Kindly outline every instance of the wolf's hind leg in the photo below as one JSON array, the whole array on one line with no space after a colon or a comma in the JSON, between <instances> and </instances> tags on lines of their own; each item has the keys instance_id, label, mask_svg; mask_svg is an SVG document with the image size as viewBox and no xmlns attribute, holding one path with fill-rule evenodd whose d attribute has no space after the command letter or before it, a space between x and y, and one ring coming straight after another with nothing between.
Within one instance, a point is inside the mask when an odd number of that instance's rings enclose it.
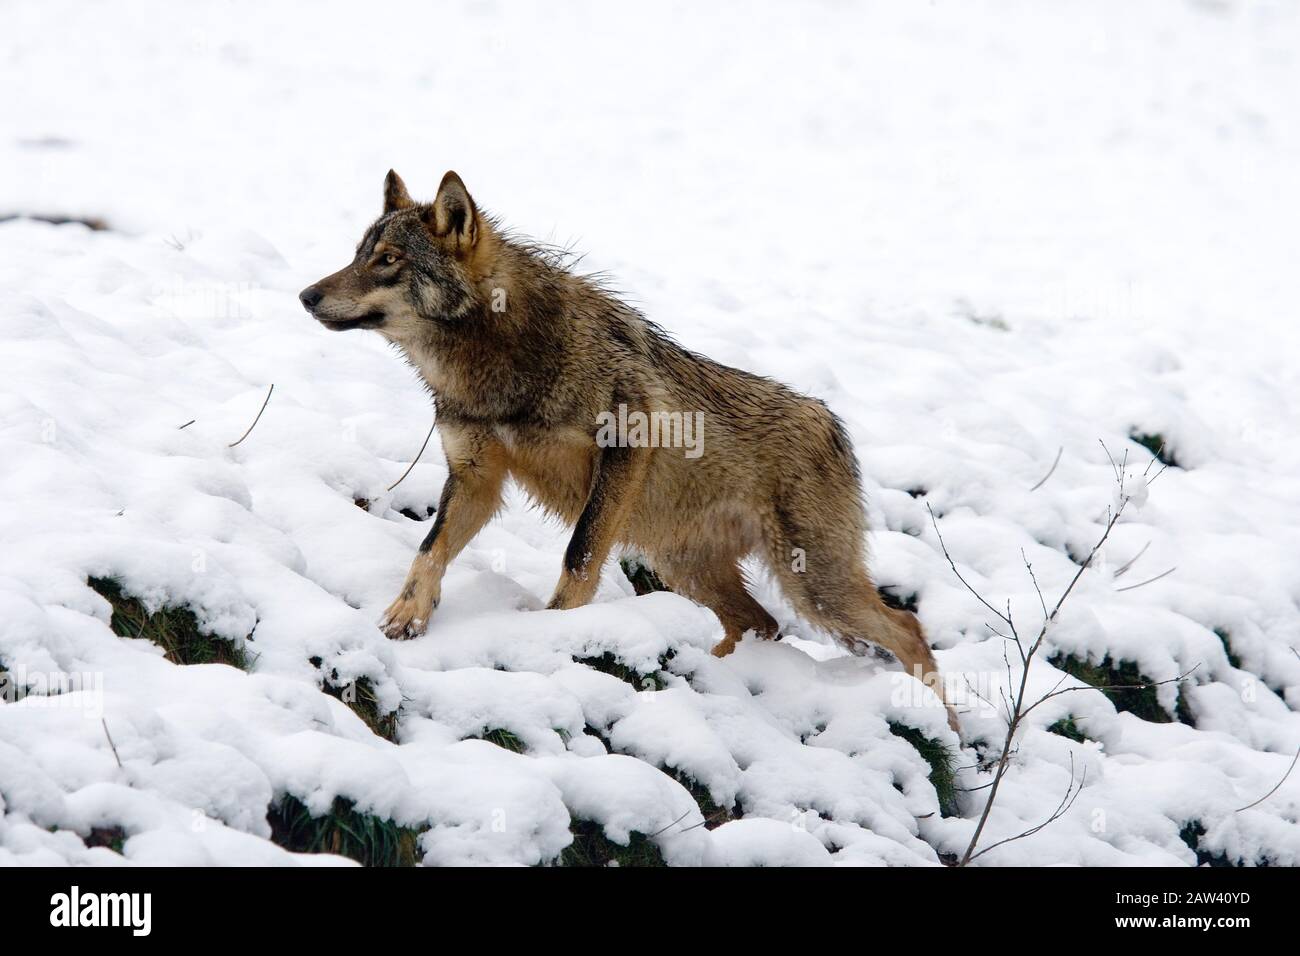
<instances>
[{"instance_id":1,"label":"wolf's hind leg","mask_svg":"<svg viewBox=\"0 0 1300 956\"><path fill-rule=\"evenodd\" d=\"M711 560L700 558L687 562L669 561L655 564L655 570L670 588L709 608L717 615L723 626L724 638L711 650L714 656L723 657L731 653L744 634L751 631L763 640L778 637L778 624L762 605L748 593L740 568L735 558L718 558Z\"/></svg>"},{"instance_id":2,"label":"wolf's hind leg","mask_svg":"<svg viewBox=\"0 0 1300 956\"><path fill-rule=\"evenodd\" d=\"M802 486L785 496L764 524L769 563L785 593L802 616L831 633L843 645L857 653L869 642L885 647L896 656L908 673L932 688L947 707L949 726L958 729L955 713L946 700L938 668L917 618L909 612L894 610L884 604L865 566L865 521L859 500L833 485L809 487Z\"/></svg>"},{"instance_id":3,"label":"wolf's hind leg","mask_svg":"<svg viewBox=\"0 0 1300 956\"><path fill-rule=\"evenodd\" d=\"M443 487L438 510L433 526L412 563L401 592L384 614L380 626L389 638L401 640L418 636L425 631L430 615L440 601L442 579L449 564L498 510L506 471L503 451L496 443L476 440L457 431L444 435L443 442L448 455L449 475Z\"/></svg>"}]
</instances>

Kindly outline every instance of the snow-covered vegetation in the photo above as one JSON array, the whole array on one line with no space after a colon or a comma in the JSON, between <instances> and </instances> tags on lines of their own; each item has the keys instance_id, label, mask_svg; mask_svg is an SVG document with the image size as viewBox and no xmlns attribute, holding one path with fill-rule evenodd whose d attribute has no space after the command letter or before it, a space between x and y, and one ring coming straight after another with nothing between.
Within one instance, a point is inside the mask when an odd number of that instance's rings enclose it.
<instances>
[{"instance_id":1,"label":"snow-covered vegetation","mask_svg":"<svg viewBox=\"0 0 1300 956\"><path fill-rule=\"evenodd\" d=\"M1114 455L1140 490L1071 594L1030 668L1028 698L1082 682L1153 685L1114 695L1086 689L1053 698L1026 718L981 839L986 846L1043 823L1074 787L1079 794L1050 826L978 858L977 865L1300 863L1300 772L1283 780L1300 743L1299 281L1291 234L1300 215L1297 13L1287 5L1172 1L1146 4L469 4L312 5L11 3L5 12L1 160L0 293L0 863L579 863L935 865L961 857L977 824L1007 725L1001 698L1020 667L996 617L952 573L938 534L971 587L1033 636L1043 613L1026 561L1051 606L1100 538L1115 500ZM712 658L721 629L712 613L670 592L641 594L613 561L590 607L544 611L569 534L517 494L452 566L427 635L394 644L375 626L425 532L446 471L436 437L401 484L433 418L415 374L372 333L328 334L298 307L297 290L344 264L379 203L390 165L425 200L454 167L482 205L525 234L574 247L683 344L824 398L848 424L865 477L875 579L895 599L915 608L961 701L962 740L931 697L889 660L848 656L801 620L762 577L756 591L786 635Z\"/></svg>"}]
</instances>

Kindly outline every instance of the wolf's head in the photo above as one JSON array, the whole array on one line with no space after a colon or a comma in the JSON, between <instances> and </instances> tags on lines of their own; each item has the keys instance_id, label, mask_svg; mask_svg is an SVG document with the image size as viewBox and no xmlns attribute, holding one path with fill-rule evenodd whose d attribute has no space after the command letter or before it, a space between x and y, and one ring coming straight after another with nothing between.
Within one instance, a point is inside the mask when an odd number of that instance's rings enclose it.
<instances>
[{"instance_id":1,"label":"wolf's head","mask_svg":"<svg viewBox=\"0 0 1300 956\"><path fill-rule=\"evenodd\" d=\"M475 260L480 251L481 234L490 228L481 218L463 182L455 172L446 172L433 203L419 205L411 199L401 178L391 169L385 178L383 214L367 229L350 264L304 289L298 297L309 313L330 330L377 329L396 341L416 333L431 322L454 323L478 305Z\"/></svg>"}]
</instances>

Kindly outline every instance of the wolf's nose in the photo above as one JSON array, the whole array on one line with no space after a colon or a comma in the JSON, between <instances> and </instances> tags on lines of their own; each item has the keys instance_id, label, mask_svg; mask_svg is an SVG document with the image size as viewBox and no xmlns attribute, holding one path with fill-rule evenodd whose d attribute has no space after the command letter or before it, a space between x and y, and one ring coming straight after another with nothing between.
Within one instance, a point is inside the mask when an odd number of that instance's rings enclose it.
<instances>
[{"instance_id":1,"label":"wolf's nose","mask_svg":"<svg viewBox=\"0 0 1300 956\"><path fill-rule=\"evenodd\" d=\"M313 309L321 300L323 296L315 286L309 286L300 293L299 298L304 307L309 310Z\"/></svg>"}]
</instances>

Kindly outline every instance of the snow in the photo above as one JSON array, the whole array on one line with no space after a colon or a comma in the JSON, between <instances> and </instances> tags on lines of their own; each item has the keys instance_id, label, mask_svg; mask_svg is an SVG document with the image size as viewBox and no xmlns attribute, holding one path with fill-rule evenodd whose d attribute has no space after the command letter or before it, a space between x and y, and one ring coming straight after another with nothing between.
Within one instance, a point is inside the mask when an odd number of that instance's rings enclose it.
<instances>
[{"instance_id":1,"label":"snow","mask_svg":"<svg viewBox=\"0 0 1300 956\"><path fill-rule=\"evenodd\" d=\"M0 123L0 211L103 217L109 232L16 219L0 225L0 663L33 694L0 701L0 864L336 864L341 858L287 853L270 841L267 805L288 793L320 813L341 795L363 811L419 828L426 864L539 864L557 859L574 819L596 821L615 842L649 834L671 864L934 865L970 840L984 790L961 794L961 816L942 818L925 763L890 722L958 747L932 697L885 659L847 657L798 618L764 577L756 592L789 636L711 658L721 628L712 614L671 593L638 597L612 562L590 607L546 612L568 535L517 494L451 567L427 636L395 645L375 626L429 525L401 515L433 507L446 474L437 440L393 491L432 422L428 396L376 335L326 333L300 310L296 291L343 264L378 205L390 165L424 198L455 167L480 203L526 234L575 245L683 344L824 398L846 421L865 473L876 581L915 599L943 671L996 701L1007 676L1003 642L945 562L928 508L964 578L1032 635L1041 618L1026 559L1050 601L1068 584L1116 505L1110 450L1139 477L1151 458L1130 433L1163 434L1180 463L1141 490L1072 594L1030 673L1030 700L1058 685L1052 654L1133 661L1154 681L1192 672L1183 694L1196 724L1144 722L1091 690L1057 697L1030 716L981 846L1041 823L1082 776L1082 793L1061 820L981 857L979 864L1192 865L1179 830L1199 820L1205 852L1300 864L1300 774L1241 813L1282 779L1300 742L1300 445L1297 417L1300 282L1289 236L1300 211L1297 13L1284 4L1132 4L714 5L611 10L607 4L387 6L380 17L330 2L306 17L265 4L18 4L8 7ZM245 645L253 666L173 665L148 641L117 638L89 576L112 577L151 606L186 604L210 632ZM958 786L980 788L1006 725L996 710L966 695ZM401 707L396 742L380 738L320 683L333 670L343 682L367 677L383 710ZM676 773L743 817L711 829ZM663 682L632 685L582 662L608 655ZM83 842L99 826L125 830L122 855ZM1045 730L1070 714L1090 739L1080 744ZM516 735L522 755L477 739L491 729ZM66 676L89 675L58 697L38 689ZM1172 713L1179 690L1167 683L1157 697Z\"/></svg>"}]
</instances>

